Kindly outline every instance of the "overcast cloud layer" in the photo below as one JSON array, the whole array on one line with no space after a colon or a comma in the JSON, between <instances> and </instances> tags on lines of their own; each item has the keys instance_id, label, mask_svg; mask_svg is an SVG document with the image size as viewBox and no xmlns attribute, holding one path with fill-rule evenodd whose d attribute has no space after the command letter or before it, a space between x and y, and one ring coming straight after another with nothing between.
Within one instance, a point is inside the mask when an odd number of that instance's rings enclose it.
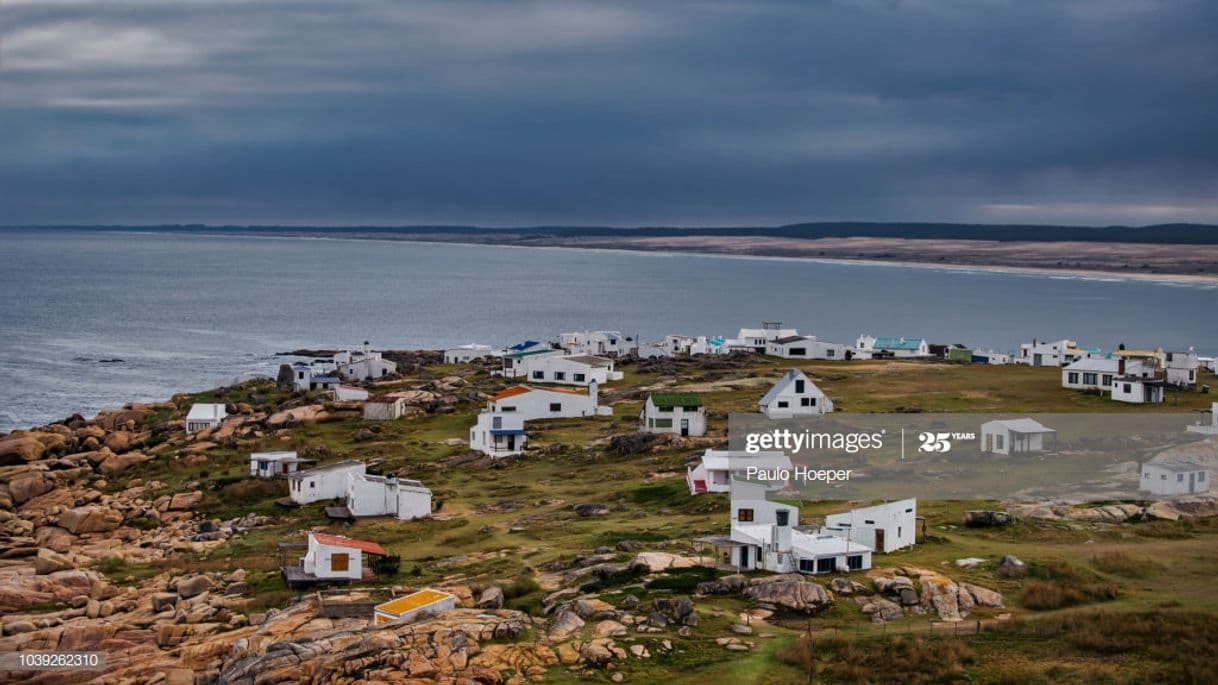
<instances>
[{"instance_id":1,"label":"overcast cloud layer","mask_svg":"<svg viewBox=\"0 0 1218 685\"><path fill-rule=\"evenodd\" d=\"M75 2L3 0L0 20L0 223L217 223L746 224L823 220L894 220L1095 223L1217 222L1218 213L1218 2L1207 0L868 0L777 2L524 2L270 1Z\"/></svg>"}]
</instances>

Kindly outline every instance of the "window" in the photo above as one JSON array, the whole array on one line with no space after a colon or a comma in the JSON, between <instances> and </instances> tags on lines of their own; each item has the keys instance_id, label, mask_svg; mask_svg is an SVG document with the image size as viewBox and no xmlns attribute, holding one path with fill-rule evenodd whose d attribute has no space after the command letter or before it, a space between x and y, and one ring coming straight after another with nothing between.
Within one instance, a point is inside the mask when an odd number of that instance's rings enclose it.
<instances>
[{"instance_id":1,"label":"window","mask_svg":"<svg viewBox=\"0 0 1218 685\"><path fill-rule=\"evenodd\" d=\"M500 416L493 417L492 429L502 429L502 417Z\"/></svg>"},{"instance_id":2,"label":"window","mask_svg":"<svg viewBox=\"0 0 1218 685\"><path fill-rule=\"evenodd\" d=\"M787 401L783 400L777 402L777 407L780 408L788 408L789 404Z\"/></svg>"},{"instance_id":3,"label":"window","mask_svg":"<svg viewBox=\"0 0 1218 685\"><path fill-rule=\"evenodd\" d=\"M1204 482L1206 478L1206 473L1205 471L1201 471L1197 473L1197 481L1200 482Z\"/></svg>"},{"instance_id":4,"label":"window","mask_svg":"<svg viewBox=\"0 0 1218 685\"><path fill-rule=\"evenodd\" d=\"M1068 384L1078 384L1079 380L1079 374L1076 372L1068 372Z\"/></svg>"},{"instance_id":5,"label":"window","mask_svg":"<svg viewBox=\"0 0 1218 685\"><path fill-rule=\"evenodd\" d=\"M654 427L659 428L671 428L673 425L673 420L670 418L658 418L654 420Z\"/></svg>"},{"instance_id":6,"label":"window","mask_svg":"<svg viewBox=\"0 0 1218 685\"><path fill-rule=\"evenodd\" d=\"M341 571L347 571L349 568L349 555L346 553L336 553L331 555L331 570L336 572Z\"/></svg>"},{"instance_id":7,"label":"window","mask_svg":"<svg viewBox=\"0 0 1218 685\"><path fill-rule=\"evenodd\" d=\"M898 526L898 536L896 537L900 538L902 534L902 527L900 526Z\"/></svg>"},{"instance_id":8,"label":"window","mask_svg":"<svg viewBox=\"0 0 1218 685\"><path fill-rule=\"evenodd\" d=\"M799 569L801 572L812 573L815 571L815 560L811 559L799 559Z\"/></svg>"},{"instance_id":9,"label":"window","mask_svg":"<svg viewBox=\"0 0 1218 685\"><path fill-rule=\"evenodd\" d=\"M789 515L791 513L787 510L778 510L774 513L776 514L776 525L781 526L787 526L789 523Z\"/></svg>"},{"instance_id":10,"label":"window","mask_svg":"<svg viewBox=\"0 0 1218 685\"><path fill-rule=\"evenodd\" d=\"M835 356L835 350L831 348L826 351L826 356L829 358L834 358Z\"/></svg>"},{"instance_id":11,"label":"window","mask_svg":"<svg viewBox=\"0 0 1218 685\"><path fill-rule=\"evenodd\" d=\"M867 525L873 525L875 524L874 520L864 520L864 523Z\"/></svg>"},{"instance_id":12,"label":"window","mask_svg":"<svg viewBox=\"0 0 1218 685\"><path fill-rule=\"evenodd\" d=\"M1126 393L1131 393L1132 389L1131 384L1127 383L1123 384L1123 392Z\"/></svg>"},{"instance_id":13,"label":"window","mask_svg":"<svg viewBox=\"0 0 1218 685\"><path fill-rule=\"evenodd\" d=\"M532 378L535 380L544 380L544 372L539 370L532 371Z\"/></svg>"},{"instance_id":14,"label":"window","mask_svg":"<svg viewBox=\"0 0 1218 685\"><path fill-rule=\"evenodd\" d=\"M554 374L554 380L558 381L565 380L565 372L557 371Z\"/></svg>"},{"instance_id":15,"label":"window","mask_svg":"<svg viewBox=\"0 0 1218 685\"><path fill-rule=\"evenodd\" d=\"M789 356L797 356L802 357L806 356L806 348L791 348L789 351Z\"/></svg>"},{"instance_id":16,"label":"window","mask_svg":"<svg viewBox=\"0 0 1218 685\"><path fill-rule=\"evenodd\" d=\"M1097 374L1092 372L1083 373L1083 385L1097 385Z\"/></svg>"},{"instance_id":17,"label":"window","mask_svg":"<svg viewBox=\"0 0 1218 685\"><path fill-rule=\"evenodd\" d=\"M829 558L825 558L817 559L816 564L816 573L833 573L836 569L835 559L831 557Z\"/></svg>"},{"instance_id":18,"label":"window","mask_svg":"<svg viewBox=\"0 0 1218 685\"><path fill-rule=\"evenodd\" d=\"M995 436L995 449L1000 450L1004 449L1004 441L1005 435L999 434Z\"/></svg>"},{"instance_id":19,"label":"window","mask_svg":"<svg viewBox=\"0 0 1218 685\"><path fill-rule=\"evenodd\" d=\"M811 399L813 399L808 397L805 397L801 398L801 406L807 407L811 406Z\"/></svg>"},{"instance_id":20,"label":"window","mask_svg":"<svg viewBox=\"0 0 1218 685\"><path fill-rule=\"evenodd\" d=\"M740 522L752 522L754 519L754 510L750 508L743 508L738 510L737 519Z\"/></svg>"},{"instance_id":21,"label":"window","mask_svg":"<svg viewBox=\"0 0 1218 685\"><path fill-rule=\"evenodd\" d=\"M1113 374L1104 374L1102 377L1102 382L1101 384L1105 387L1110 387L1112 383L1113 378Z\"/></svg>"},{"instance_id":22,"label":"window","mask_svg":"<svg viewBox=\"0 0 1218 685\"><path fill-rule=\"evenodd\" d=\"M582 373L577 373L573 374L573 381L580 383L586 382L586 374Z\"/></svg>"},{"instance_id":23,"label":"window","mask_svg":"<svg viewBox=\"0 0 1218 685\"><path fill-rule=\"evenodd\" d=\"M500 413L511 413L517 410L516 406L504 406L500 408Z\"/></svg>"},{"instance_id":24,"label":"window","mask_svg":"<svg viewBox=\"0 0 1218 685\"><path fill-rule=\"evenodd\" d=\"M1181 482L1181 484L1184 480L1184 474L1180 473L1181 474L1177 474L1177 482Z\"/></svg>"},{"instance_id":25,"label":"window","mask_svg":"<svg viewBox=\"0 0 1218 685\"><path fill-rule=\"evenodd\" d=\"M562 407L561 403L554 402L556 403L550 403L549 408L550 412L558 412L562 411Z\"/></svg>"},{"instance_id":26,"label":"window","mask_svg":"<svg viewBox=\"0 0 1218 685\"><path fill-rule=\"evenodd\" d=\"M801 380L795 380L795 392L798 394L803 394L805 391L805 381Z\"/></svg>"},{"instance_id":27,"label":"window","mask_svg":"<svg viewBox=\"0 0 1218 685\"><path fill-rule=\"evenodd\" d=\"M1166 474L1162 474L1161 477L1161 481L1166 481L1167 479L1167 478Z\"/></svg>"},{"instance_id":28,"label":"window","mask_svg":"<svg viewBox=\"0 0 1218 685\"><path fill-rule=\"evenodd\" d=\"M862 569L863 563L863 555L851 555L847 557L847 565L848 569L853 571Z\"/></svg>"}]
</instances>

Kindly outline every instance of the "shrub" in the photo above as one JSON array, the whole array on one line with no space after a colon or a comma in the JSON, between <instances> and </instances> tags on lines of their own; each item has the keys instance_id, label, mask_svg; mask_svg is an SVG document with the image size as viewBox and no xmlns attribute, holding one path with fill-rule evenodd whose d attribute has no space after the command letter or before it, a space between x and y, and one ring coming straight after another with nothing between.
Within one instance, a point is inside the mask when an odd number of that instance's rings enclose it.
<instances>
[{"instance_id":1,"label":"shrub","mask_svg":"<svg viewBox=\"0 0 1218 685\"><path fill-rule=\"evenodd\" d=\"M372 556L370 566L376 575L382 577L390 577L396 575L400 569L401 563L401 559L399 555Z\"/></svg>"}]
</instances>

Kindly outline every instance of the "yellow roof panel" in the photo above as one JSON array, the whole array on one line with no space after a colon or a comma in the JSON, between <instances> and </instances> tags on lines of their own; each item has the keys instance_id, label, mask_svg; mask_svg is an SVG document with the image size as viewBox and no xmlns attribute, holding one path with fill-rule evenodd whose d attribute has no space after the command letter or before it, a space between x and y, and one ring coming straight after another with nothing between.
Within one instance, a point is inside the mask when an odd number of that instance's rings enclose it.
<instances>
[{"instance_id":1,"label":"yellow roof panel","mask_svg":"<svg viewBox=\"0 0 1218 685\"><path fill-rule=\"evenodd\" d=\"M428 588L386 602L376 606L375 610L395 615L400 615L410 611L425 607L453 596L449 593Z\"/></svg>"}]
</instances>

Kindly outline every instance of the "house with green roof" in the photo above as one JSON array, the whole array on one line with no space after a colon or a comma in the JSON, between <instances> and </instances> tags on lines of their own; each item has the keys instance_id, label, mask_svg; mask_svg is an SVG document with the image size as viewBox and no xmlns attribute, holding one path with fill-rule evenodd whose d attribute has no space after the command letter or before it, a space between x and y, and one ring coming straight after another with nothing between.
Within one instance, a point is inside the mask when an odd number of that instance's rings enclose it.
<instances>
[{"instance_id":1,"label":"house with green roof","mask_svg":"<svg viewBox=\"0 0 1218 685\"><path fill-rule=\"evenodd\" d=\"M694 393L677 393L653 393L648 396L640 415L640 431L650 433L671 433L683 436L701 436L706 434L706 422L705 409L701 396Z\"/></svg>"}]
</instances>

